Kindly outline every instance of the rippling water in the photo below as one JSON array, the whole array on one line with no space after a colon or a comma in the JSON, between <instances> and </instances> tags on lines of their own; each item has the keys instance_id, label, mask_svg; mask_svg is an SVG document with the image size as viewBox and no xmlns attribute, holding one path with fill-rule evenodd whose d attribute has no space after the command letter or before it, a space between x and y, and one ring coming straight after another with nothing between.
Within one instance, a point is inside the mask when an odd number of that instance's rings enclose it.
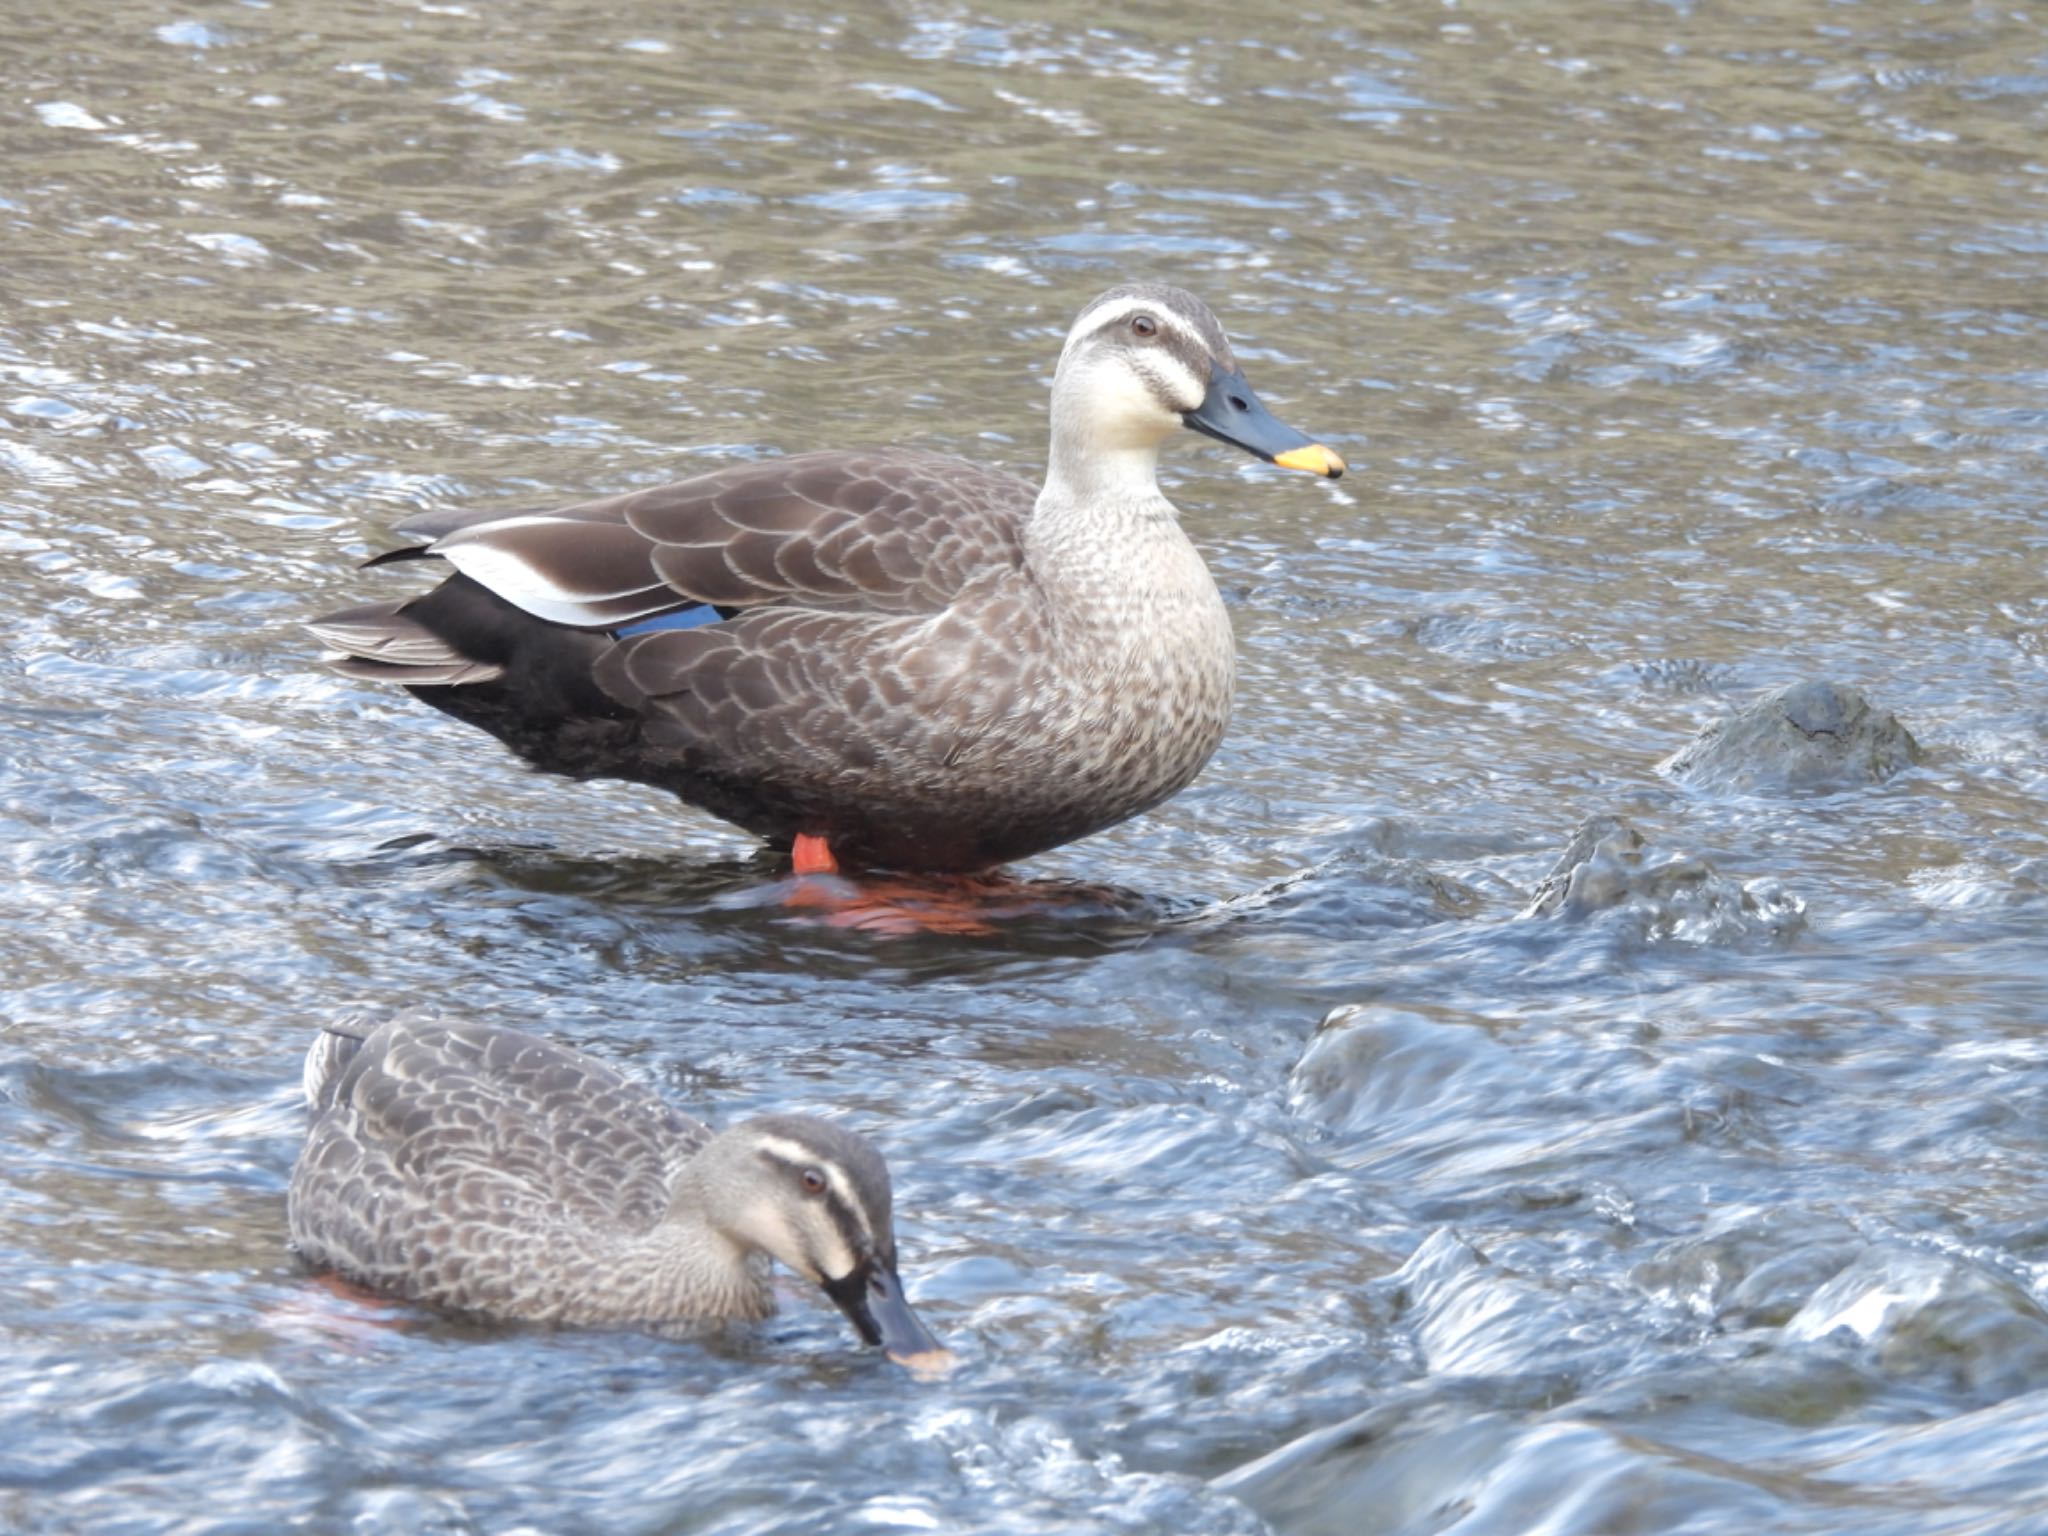
<instances>
[{"instance_id":1,"label":"rippling water","mask_svg":"<svg viewBox=\"0 0 2048 1536\"><path fill-rule=\"evenodd\" d=\"M1967 3L1363 6L791 5L21 4L0 71L0 594L8 620L0 752L5 818L0 1524L31 1530L1974 1532L2048 1528L2048 403L2048 35L2033 10ZM1190 438L1169 453L1171 485L1232 604L1242 652L1239 720L1205 778L1159 813L1021 868L1095 892L979 937L891 936L795 921L743 839L642 792L548 782L411 700L324 674L294 620L372 593L352 565L414 508L539 502L651 483L735 455L900 439L1035 471L1053 351L1082 301L1132 275L1182 281L1216 305L1266 399L1353 459L1339 486L1280 475ZM342 1008L406 1001L543 1029L630 1066L717 1119L772 1106L836 1113L886 1146L912 1296L968 1364L940 1386L886 1368L803 1298L768 1329L697 1343L476 1327L331 1296L287 1256L282 1196L302 1125L296 1071L310 1028ZM1918 738L1921 763L1881 783L1715 789L1658 765L1762 690L1813 677L1855 686ZM1624 817L1643 846L1599 867L1608 900L1534 900L1577 826Z\"/></svg>"}]
</instances>

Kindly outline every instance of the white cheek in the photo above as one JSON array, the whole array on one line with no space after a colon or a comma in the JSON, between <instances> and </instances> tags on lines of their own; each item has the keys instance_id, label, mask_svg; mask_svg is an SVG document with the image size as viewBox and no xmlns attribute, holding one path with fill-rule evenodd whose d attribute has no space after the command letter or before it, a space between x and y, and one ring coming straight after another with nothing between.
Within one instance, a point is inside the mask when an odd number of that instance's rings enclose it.
<instances>
[{"instance_id":1,"label":"white cheek","mask_svg":"<svg viewBox=\"0 0 2048 1536\"><path fill-rule=\"evenodd\" d=\"M1165 397L1180 403L1176 407L1176 415L1195 410L1201 405L1207 394L1208 382L1193 375L1177 355L1161 353L1156 358Z\"/></svg>"},{"instance_id":2,"label":"white cheek","mask_svg":"<svg viewBox=\"0 0 2048 1536\"><path fill-rule=\"evenodd\" d=\"M744 1233L746 1239L807 1280L818 1284L850 1274L859 1261L834 1223L824 1212L807 1210L796 1212L764 1205L753 1210ZM812 1260L823 1267L823 1274L813 1271Z\"/></svg>"},{"instance_id":3,"label":"white cheek","mask_svg":"<svg viewBox=\"0 0 2048 1536\"><path fill-rule=\"evenodd\" d=\"M842 1278L853 1272L859 1262L857 1255L848 1246L835 1227L830 1235L817 1243L815 1250L828 1271L824 1278L834 1280Z\"/></svg>"},{"instance_id":4,"label":"white cheek","mask_svg":"<svg viewBox=\"0 0 2048 1536\"><path fill-rule=\"evenodd\" d=\"M1166 407L1151 386L1122 362L1102 361L1091 365L1085 378L1089 417L1099 440L1119 446L1135 446L1154 443L1166 432L1179 425L1178 415Z\"/></svg>"},{"instance_id":5,"label":"white cheek","mask_svg":"<svg viewBox=\"0 0 2048 1536\"><path fill-rule=\"evenodd\" d=\"M760 1204L751 1211L740 1235L749 1243L765 1251L778 1261L809 1278L815 1279L802 1262L805 1248L798 1234L780 1208Z\"/></svg>"}]
</instances>

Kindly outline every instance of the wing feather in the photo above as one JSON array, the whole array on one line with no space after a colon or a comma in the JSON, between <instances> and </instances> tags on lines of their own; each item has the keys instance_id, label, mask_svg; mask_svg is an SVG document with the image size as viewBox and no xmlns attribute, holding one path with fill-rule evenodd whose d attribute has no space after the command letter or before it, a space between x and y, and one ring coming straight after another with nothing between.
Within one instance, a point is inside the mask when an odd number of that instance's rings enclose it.
<instances>
[{"instance_id":1,"label":"wing feather","mask_svg":"<svg viewBox=\"0 0 2048 1536\"><path fill-rule=\"evenodd\" d=\"M339 1082L330 1114L342 1116L357 1143L382 1151L394 1173L416 1191L415 1200L444 1220L458 1220L480 1199L479 1217L521 1207L552 1223L566 1218L642 1231L665 1215L670 1199L668 1183L679 1141L692 1151L709 1138L708 1129L643 1086L594 1059L541 1038L491 1026L399 1020L372 1035Z\"/></svg>"},{"instance_id":2,"label":"wing feather","mask_svg":"<svg viewBox=\"0 0 2048 1536\"><path fill-rule=\"evenodd\" d=\"M1021 562L1021 527L1036 495L1028 483L964 460L904 450L816 453L730 466L688 480L543 514L523 513L494 519L444 515L414 520L415 532L447 527L427 549L509 602L541 619L578 628L605 629L700 603L733 610L779 604L903 614L940 612L976 575Z\"/></svg>"}]
</instances>

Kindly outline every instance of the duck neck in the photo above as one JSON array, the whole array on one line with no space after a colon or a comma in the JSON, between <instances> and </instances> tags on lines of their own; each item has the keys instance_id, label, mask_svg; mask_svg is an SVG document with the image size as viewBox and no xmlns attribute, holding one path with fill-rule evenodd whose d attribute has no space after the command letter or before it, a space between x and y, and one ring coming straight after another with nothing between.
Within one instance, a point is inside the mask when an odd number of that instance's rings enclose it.
<instances>
[{"instance_id":1,"label":"duck neck","mask_svg":"<svg viewBox=\"0 0 2048 1536\"><path fill-rule=\"evenodd\" d=\"M767 1258L745 1250L706 1220L701 1208L679 1201L666 1218L645 1231L621 1239L601 1263L613 1319L640 1322L752 1320L772 1315L775 1307Z\"/></svg>"},{"instance_id":2,"label":"duck neck","mask_svg":"<svg viewBox=\"0 0 2048 1536\"><path fill-rule=\"evenodd\" d=\"M1042 503L1115 512L1123 510L1142 516L1172 516L1172 509L1157 487L1157 464L1163 437L1148 428L1119 427L1090 414L1072 391L1055 387L1051 408L1051 440Z\"/></svg>"}]
</instances>

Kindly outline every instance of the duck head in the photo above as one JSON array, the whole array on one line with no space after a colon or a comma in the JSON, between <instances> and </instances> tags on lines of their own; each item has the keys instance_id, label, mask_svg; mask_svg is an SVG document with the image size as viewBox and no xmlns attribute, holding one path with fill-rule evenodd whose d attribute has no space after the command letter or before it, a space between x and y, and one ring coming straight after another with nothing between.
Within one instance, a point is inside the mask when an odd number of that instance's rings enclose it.
<instances>
[{"instance_id":1,"label":"duck head","mask_svg":"<svg viewBox=\"0 0 2048 1536\"><path fill-rule=\"evenodd\" d=\"M751 1120L724 1133L705 1151L721 1168L710 1184L717 1191L710 1214L716 1225L736 1244L763 1252L821 1288L848 1319L865 1344L881 1347L890 1358L921 1373L943 1371L956 1362L909 1306L897 1271L888 1169L877 1150L863 1138L829 1122L805 1116L777 1115Z\"/></svg>"},{"instance_id":2,"label":"duck head","mask_svg":"<svg viewBox=\"0 0 2048 1536\"><path fill-rule=\"evenodd\" d=\"M1113 287L1083 308L1064 344L1053 387L1053 463L1047 478L1117 479L1140 473L1150 479L1161 444L1177 429L1185 426L1286 468L1337 478L1347 466L1333 450L1275 418L1248 384L1220 324L1204 302L1182 289L1154 283ZM1118 465L1109 475L1087 474L1082 465Z\"/></svg>"}]
</instances>

